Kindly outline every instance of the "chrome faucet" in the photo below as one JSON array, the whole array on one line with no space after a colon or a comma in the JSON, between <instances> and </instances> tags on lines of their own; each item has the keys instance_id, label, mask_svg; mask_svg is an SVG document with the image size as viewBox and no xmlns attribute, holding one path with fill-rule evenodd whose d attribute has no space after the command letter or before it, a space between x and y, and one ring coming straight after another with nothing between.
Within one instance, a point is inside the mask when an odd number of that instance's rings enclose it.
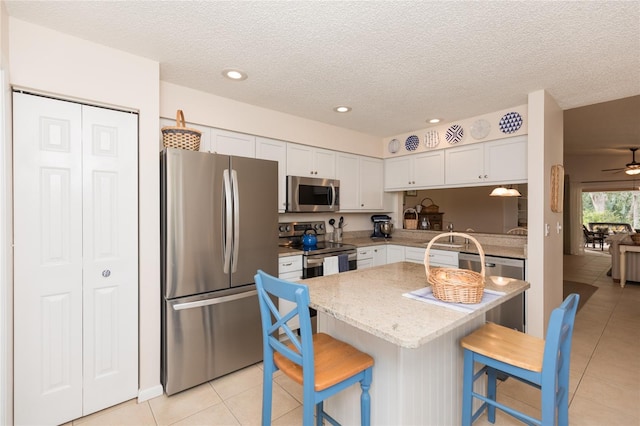
<instances>
[{"instance_id":1,"label":"chrome faucet","mask_svg":"<svg viewBox=\"0 0 640 426\"><path fill-rule=\"evenodd\" d=\"M448 231L451 233L454 231L454 225L453 223L449 223L447 226ZM454 243L454 237L453 235L449 235L448 240L449 243Z\"/></svg>"}]
</instances>

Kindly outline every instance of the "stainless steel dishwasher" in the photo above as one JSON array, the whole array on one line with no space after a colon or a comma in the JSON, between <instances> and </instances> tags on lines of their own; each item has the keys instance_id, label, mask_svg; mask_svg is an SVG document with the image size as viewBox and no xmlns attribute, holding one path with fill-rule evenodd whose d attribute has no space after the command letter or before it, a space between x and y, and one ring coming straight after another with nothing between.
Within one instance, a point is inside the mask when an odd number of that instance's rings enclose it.
<instances>
[{"instance_id":1,"label":"stainless steel dishwasher","mask_svg":"<svg viewBox=\"0 0 640 426\"><path fill-rule=\"evenodd\" d=\"M525 294L524 292L486 313L486 320L514 329L525 332ZM525 274L525 263L524 259L507 258L491 256L485 256L485 276L499 276L524 280ZM479 272L481 271L481 264L479 254L459 253L459 267Z\"/></svg>"}]
</instances>

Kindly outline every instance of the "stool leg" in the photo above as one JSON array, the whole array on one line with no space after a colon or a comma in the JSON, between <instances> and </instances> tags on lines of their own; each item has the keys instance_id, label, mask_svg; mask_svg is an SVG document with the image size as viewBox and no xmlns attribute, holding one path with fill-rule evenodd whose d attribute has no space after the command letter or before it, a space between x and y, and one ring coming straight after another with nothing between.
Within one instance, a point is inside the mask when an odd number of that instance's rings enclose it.
<instances>
[{"instance_id":1,"label":"stool leg","mask_svg":"<svg viewBox=\"0 0 640 426\"><path fill-rule=\"evenodd\" d=\"M493 368L488 368L487 383L487 398L491 399L492 401L496 401L497 379L497 371ZM488 419L491 424L495 423L495 419L496 407L492 404L488 404Z\"/></svg>"},{"instance_id":2,"label":"stool leg","mask_svg":"<svg viewBox=\"0 0 640 426\"><path fill-rule=\"evenodd\" d=\"M263 366L263 390L262 413L262 426L267 426L271 424L272 395L272 387L273 364L272 360L265 359Z\"/></svg>"},{"instance_id":3,"label":"stool leg","mask_svg":"<svg viewBox=\"0 0 640 426\"><path fill-rule=\"evenodd\" d=\"M370 367L364 371L364 377L360 382L362 391L361 396L361 426L370 426L370 397L369 390L371 385L372 379L372 368Z\"/></svg>"},{"instance_id":4,"label":"stool leg","mask_svg":"<svg viewBox=\"0 0 640 426\"><path fill-rule=\"evenodd\" d=\"M462 426L470 426L472 422L472 405L473 399L472 395L474 371L473 370L474 366L473 353L465 348L464 353L463 382L462 403Z\"/></svg>"},{"instance_id":5,"label":"stool leg","mask_svg":"<svg viewBox=\"0 0 640 426\"><path fill-rule=\"evenodd\" d=\"M323 405L323 401L320 401L320 402L316 404L316 426L323 426L323 415L324 411Z\"/></svg>"}]
</instances>

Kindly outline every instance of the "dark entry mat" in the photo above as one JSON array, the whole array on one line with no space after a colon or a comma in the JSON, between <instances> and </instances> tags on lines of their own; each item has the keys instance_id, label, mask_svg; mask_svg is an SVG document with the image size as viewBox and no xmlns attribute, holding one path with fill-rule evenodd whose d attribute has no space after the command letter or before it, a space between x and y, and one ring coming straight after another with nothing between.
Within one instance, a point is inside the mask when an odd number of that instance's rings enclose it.
<instances>
[{"instance_id":1,"label":"dark entry mat","mask_svg":"<svg viewBox=\"0 0 640 426\"><path fill-rule=\"evenodd\" d=\"M591 296L598 290L598 287L584 283L569 281L564 280L563 283L563 299L565 299L569 294L573 293L577 293L580 297L578 306L578 310L580 310Z\"/></svg>"}]
</instances>

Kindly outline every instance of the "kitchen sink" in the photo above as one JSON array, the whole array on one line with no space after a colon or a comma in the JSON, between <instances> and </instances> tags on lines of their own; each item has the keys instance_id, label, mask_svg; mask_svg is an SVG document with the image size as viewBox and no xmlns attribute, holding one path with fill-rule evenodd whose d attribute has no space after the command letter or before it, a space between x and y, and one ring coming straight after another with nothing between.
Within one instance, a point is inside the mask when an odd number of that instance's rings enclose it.
<instances>
[{"instance_id":1,"label":"kitchen sink","mask_svg":"<svg viewBox=\"0 0 640 426\"><path fill-rule=\"evenodd\" d=\"M464 244L458 243L434 243L432 246L434 247L439 246L439 247L456 248L460 248L464 247ZM428 245L428 243L425 243L425 245Z\"/></svg>"}]
</instances>

